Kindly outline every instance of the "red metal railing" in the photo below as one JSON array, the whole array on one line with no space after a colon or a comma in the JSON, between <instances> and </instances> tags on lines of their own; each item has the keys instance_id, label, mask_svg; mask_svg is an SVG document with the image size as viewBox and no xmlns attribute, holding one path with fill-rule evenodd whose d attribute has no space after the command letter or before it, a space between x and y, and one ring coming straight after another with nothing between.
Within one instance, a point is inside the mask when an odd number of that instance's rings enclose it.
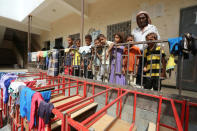
<instances>
[{"instance_id":1,"label":"red metal railing","mask_svg":"<svg viewBox=\"0 0 197 131\"><path fill-rule=\"evenodd\" d=\"M130 131L132 130L135 124L136 120L136 113L137 97L141 96L145 96L153 98L158 99L158 106L156 126L156 130L159 131L159 127L162 126L174 130L183 131L183 126L184 124L184 131L188 131L189 125L189 108L192 106L197 108L197 103L188 102L184 100L179 100L168 98L161 96L125 89L113 88L107 85L97 84L97 83L78 80L75 78L70 78L66 76L61 76L55 77L47 76L48 75L42 72L38 73L27 73L18 77L33 77L38 76L38 78L34 78L34 80L39 80L46 79L48 82L46 86L35 88L36 87L31 88L36 90L41 89L57 87L59 88L51 90L53 94L60 94L60 90L65 97L65 90L68 90L68 96L64 98L51 102L55 103L60 101L66 99L79 95L79 87L83 85L83 96L80 98L67 103L62 104L55 108L51 111L57 116L52 119L50 123L56 120L61 119L62 121L61 130L69 130L71 126L78 130L87 131L89 127L95 123L107 113L107 111L112 105L117 104L116 113L117 117L121 119L122 107L122 98L128 94L133 94L134 97L133 102L133 112L132 123L130 127ZM94 98L103 94L105 94L105 106L100 110L82 122L81 123L77 122L70 117L72 113L84 107L93 102L94 102ZM161 123L160 124L162 105L163 101L170 101L177 127L174 127ZM19 119L19 110L17 107L16 114L16 118L10 117L13 119L12 124L12 129L17 131L20 126L22 131L24 126L23 123L23 118ZM117 93L117 98L108 104L108 92L116 89ZM1 107L5 115L7 111L6 104L3 104L3 94L1 90ZM87 97L87 85L92 85L92 96ZM175 105L175 103L181 104L181 112L180 117L177 111ZM98 86L98 88L105 88L105 90L95 94L95 86ZM77 94L71 95L71 88L75 88ZM75 106L76 107L63 114L62 112ZM47 124L48 130L51 130L51 124ZM1 125L2 127L2 123L0 123Z\"/></svg>"}]
</instances>

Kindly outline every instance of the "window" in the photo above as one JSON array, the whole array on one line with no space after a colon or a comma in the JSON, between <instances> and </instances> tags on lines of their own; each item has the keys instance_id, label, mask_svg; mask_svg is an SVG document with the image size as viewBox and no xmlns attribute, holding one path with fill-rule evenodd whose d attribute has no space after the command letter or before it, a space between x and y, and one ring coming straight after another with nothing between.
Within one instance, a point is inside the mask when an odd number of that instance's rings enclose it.
<instances>
[{"instance_id":1,"label":"window","mask_svg":"<svg viewBox=\"0 0 197 131\"><path fill-rule=\"evenodd\" d=\"M70 35L72 39L73 38L75 40L80 38L80 33L78 33L76 34Z\"/></svg>"},{"instance_id":2,"label":"window","mask_svg":"<svg viewBox=\"0 0 197 131\"><path fill-rule=\"evenodd\" d=\"M61 49L64 48L63 45L63 38L62 37L60 38L55 39L55 47L53 48L57 49Z\"/></svg>"},{"instance_id":3,"label":"window","mask_svg":"<svg viewBox=\"0 0 197 131\"><path fill-rule=\"evenodd\" d=\"M45 41L45 45L43 46L47 49L45 50L50 50L50 41Z\"/></svg>"},{"instance_id":4,"label":"window","mask_svg":"<svg viewBox=\"0 0 197 131\"><path fill-rule=\"evenodd\" d=\"M120 32L121 34L122 32L124 36L126 36L130 34L131 34L131 21L127 21L125 22L119 23L111 25L108 25L107 28L107 39L111 41L115 40L114 39L113 36L114 34Z\"/></svg>"}]
</instances>

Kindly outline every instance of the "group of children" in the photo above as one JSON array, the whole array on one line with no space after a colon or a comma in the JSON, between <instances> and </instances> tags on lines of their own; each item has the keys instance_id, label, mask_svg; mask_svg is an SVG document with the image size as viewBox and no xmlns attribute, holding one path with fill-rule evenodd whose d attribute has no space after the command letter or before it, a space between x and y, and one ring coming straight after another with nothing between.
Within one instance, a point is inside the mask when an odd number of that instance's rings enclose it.
<instances>
[{"instance_id":1,"label":"group of children","mask_svg":"<svg viewBox=\"0 0 197 131\"><path fill-rule=\"evenodd\" d=\"M92 39L91 35L85 35L85 41L86 45L81 47L80 43L80 39L77 39L74 43L74 40L70 37L67 38L68 46L65 50L66 55L65 60L65 75L71 75L83 77L100 81L108 82L120 85L124 85L131 84L131 82L136 82L136 77L138 73L138 65L141 64L139 60L144 52L143 74L142 74L146 79L144 88L158 90L160 83L159 75L166 73L160 68L165 69L165 54L159 45L153 42L149 42L147 48L142 53L139 48L133 44L132 44L135 40L133 35L128 35L125 40L121 33L116 33L114 36L114 42L108 41L107 42L107 38L102 34L98 35L98 37L94 40L94 44L92 44ZM146 35L146 41L150 41L157 40L158 37L156 33L153 32ZM130 43L130 44L122 44L124 43Z\"/></svg>"}]
</instances>

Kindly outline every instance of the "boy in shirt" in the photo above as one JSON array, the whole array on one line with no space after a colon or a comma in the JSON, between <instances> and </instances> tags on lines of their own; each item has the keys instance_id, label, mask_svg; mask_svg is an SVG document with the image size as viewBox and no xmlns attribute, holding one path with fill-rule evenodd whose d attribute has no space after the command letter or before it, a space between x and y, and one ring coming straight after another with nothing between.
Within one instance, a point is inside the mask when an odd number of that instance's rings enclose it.
<instances>
[{"instance_id":1,"label":"boy in shirt","mask_svg":"<svg viewBox=\"0 0 197 131\"><path fill-rule=\"evenodd\" d=\"M109 72L110 56L109 56L106 58L108 50L111 44L113 44L113 42L109 41L107 41L107 38L102 34L101 34L97 37L101 43L102 47L103 46L102 50L101 59L101 71L102 81L107 82L108 82L109 76Z\"/></svg>"},{"instance_id":2,"label":"boy in shirt","mask_svg":"<svg viewBox=\"0 0 197 131\"><path fill-rule=\"evenodd\" d=\"M152 89L153 87L153 90L160 90L161 86L161 79L160 81L159 76L165 77L166 62L165 61L165 54L163 50L161 48L157 43L151 42L152 43L148 43L148 45L147 49L144 50L144 71L146 74L146 80L144 88L147 89ZM151 41L158 40L158 38L157 34L153 32L154 33L151 33L147 34L146 39L146 41ZM161 61L161 65L160 67L160 63ZM160 56L161 53L161 58ZM151 59L152 56L152 61ZM152 62L152 66L151 64Z\"/></svg>"}]
</instances>

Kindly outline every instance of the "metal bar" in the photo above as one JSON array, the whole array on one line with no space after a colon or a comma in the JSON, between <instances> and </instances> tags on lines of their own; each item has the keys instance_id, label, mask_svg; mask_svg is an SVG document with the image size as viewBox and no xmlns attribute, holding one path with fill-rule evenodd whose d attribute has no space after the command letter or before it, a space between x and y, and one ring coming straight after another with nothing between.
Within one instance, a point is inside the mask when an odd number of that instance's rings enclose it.
<instances>
[{"instance_id":1,"label":"metal bar","mask_svg":"<svg viewBox=\"0 0 197 131\"><path fill-rule=\"evenodd\" d=\"M136 113L136 109L137 95L135 90L134 97L133 110L133 118L132 122L135 123Z\"/></svg>"},{"instance_id":2,"label":"metal bar","mask_svg":"<svg viewBox=\"0 0 197 131\"><path fill-rule=\"evenodd\" d=\"M78 95L74 95L72 96L68 96L64 98L59 99L51 102L51 103L55 103L69 98L77 96Z\"/></svg>"},{"instance_id":3,"label":"metal bar","mask_svg":"<svg viewBox=\"0 0 197 131\"><path fill-rule=\"evenodd\" d=\"M150 70L150 78L152 75L152 56L154 55L151 55L151 59Z\"/></svg>"},{"instance_id":4,"label":"metal bar","mask_svg":"<svg viewBox=\"0 0 197 131\"><path fill-rule=\"evenodd\" d=\"M67 120L70 125L72 125L72 127L74 127L76 129L80 131L90 131L80 123L70 118L67 119Z\"/></svg>"},{"instance_id":5,"label":"metal bar","mask_svg":"<svg viewBox=\"0 0 197 131\"><path fill-rule=\"evenodd\" d=\"M172 130L177 131L177 129L175 128L162 123L160 123L160 126L162 126Z\"/></svg>"},{"instance_id":6,"label":"metal bar","mask_svg":"<svg viewBox=\"0 0 197 131\"><path fill-rule=\"evenodd\" d=\"M158 86L158 92L160 92L161 88L160 90L161 86L161 77L160 79L161 75L161 71L162 63L161 64L162 58L162 50L160 46L160 62L159 73Z\"/></svg>"},{"instance_id":7,"label":"metal bar","mask_svg":"<svg viewBox=\"0 0 197 131\"><path fill-rule=\"evenodd\" d=\"M162 100L162 96L160 96L159 101L158 109L157 120L156 130L159 131L160 120L161 110Z\"/></svg>"},{"instance_id":8,"label":"metal bar","mask_svg":"<svg viewBox=\"0 0 197 131\"><path fill-rule=\"evenodd\" d=\"M28 56L31 51L31 25L32 17L30 14L28 17L28 36L27 34L28 39L27 52L28 53L27 58L27 66L28 64Z\"/></svg>"},{"instance_id":9,"label":"metal bar","mask_svg":"<svg viewBox=\"0 0 197 131\"><path fill-rule=\"evenodd\" d=\"M117 102L116 113L116 117L118 117L119 109L119 101ZM117 95L118 98L120 95L120 90L119 88Z\"/></svg>"},{"instance_id":10,"label":"metal bar","mask_svg":"<svg viewBox=\"0 0 197 131\"><path fill-rule=\"evenodd\" d=\"M86 97L86 91L87 85L85 81L84 83L84 88L83 93L83 97Z\"/></svg>"},{"instance_id":11,"label":"metal bar","mask_svg":"<svg viewBox=\"0 0 197 131\"><path fill-rule=\"evenodd\" d=\"M178 114L173 100L171 98L171 103L174 115L174 116L178 130L179 131L183 131L183 127L182 127L180 119Z\"/></svg>"},{"instance_id":12,"label":"metal bar","mask_svg":"<svg viewBox=\"0 0 197 131\"><path fill-rule=\"evenodd\" d=\"M95 64L96 66L97 53L97 47L94 46L94 53L93 60L94 72L94 76L93 76L95 80L97 80L97 76L96 69Z\"/></svg>"},{"instance_id":13,"label":"metal bar","mask_svg":"<svg viewBox=\"0 0 197 131\"><path fill-rule=\"evenodd\" d=\"M143 72L144 64L144 50L143 52L142 62L141 65L142 65L141 69L142 67L141 72L141 86L143 86L143 74L144 70ZM144 48L144 43L143 45L143 50Z\"/></svg>"},{"instance_id":14,"label":"metal bar","mask_svg":"<svg viewBox=\"0 0 197 131\"><path fill-rule=\"evenodd\" d=\"M184 125L184 120L185 114L186 100L184 100L182 104L181 111L181 124Z\"/></svg>"},{"instance_id":15,"label":"metal bar","mask_svg":"<svg viewBox=\"0 0 197 131\"><path fill-rule=\"evenodd\" d=\"M118 101L129 92L124 92L123 94L118 97L112 102L107 105L103 108L88 118L82 122L83 125L87 124L89 122L99 115L100 114L104 112L114 104Z\"/></svg>"},{"instance_id":16,"label":"metal bar","mask_svg":"<svg viewBox=\"0 0 197 131\"><path fill-rule=\"evenodd\" d=\"M59 80L58 78L58 84L61 84L60 83L60 78ZM60 86L58 85L58 90L59 88L60 90ZM59 94L59 90L58 91ZM58 77L59 78L59 75Z\"/></svg>"},{"instance_id":17,"label":"metal bar","mask_svg":"<svg viewBox=\"0 0 197 131\"><path fill-rule=\"evenodd\" d=\"M81 0L81 43L83 47L83 42L84 28L84 0Z\"/></svg>"},{"instance_id":18,"label":"metal bar","mask_svg":"<svg viewBox=\"0 0 197 131\"><path fill-rule=\"evenodd\" d=\"M128 43L128 49L127 53L128 51L127 56L128 54L127 59L127 67L126 65L127 69L126 67L127 71L127 74L125 75L127 79L127 82L129 80L128 86L129 84L130 86L130 81L131 83L129 73L130 59L130 45Z\"/></svg>"},{"instance_id":19,"label":"metal bar","mask_svg":"<svg viewBox=\"0 0 197 131\"><path fill-rule=\"evenodd\" d=\"M107 66L106 61L106 47L104 47L104 70L103 79L104 77L103 82L105 82L106 78L106 74L108 74L109 77L109 72L108 71L110 70L105 68L108 68L106 66ZM112 67L108 67L109 68L110 68ZM107 56L109 57L111 56ZM102 55L102 57L103 57L103 56ZM110 58L108 58L108 59L109 59ZM102 62L102 61L101 60L101 62ZM109 78L108 79L109 81ZM107 73L106 73L106 72L107 72Z\"/></svg>"},{"instance_id":20,"label":"metal bar","mask_svg":"<svg viewBox=\"0 0 197 131\"><path fill-rule=\"evenodd\" d=\"M66 123L66 115L63 115L61 127L61 131L65 131L66 129L66 125L65 127Z\"/></svg>"},{"instance_id":21,"label":"metal bar","mask_svg":"<svg viewBox=\"0 0 197 131\"><path fill-rule=\"evenodd\" d=\"M180 74L179 87L179 95L183 94L182 93L182 82L181 82L183 75L183 64L184 56L182 54L181 59L181 61Z\"/></svg>"},{"instance_id":22,"label":"metal bar","mask_svg":"<svg viewBox=\"0 0 197 131\"><path fill-rule=\"evenodd\" d=\"M116 56L115 57L114 60L115 58L114 62L115 60L114 67L114 79L113 77L114 81L113 83L116 83L116 68L117 64L116 66L117 62L117 46L115 44L115 54L111 54Z\"/></svg>"},{"instance_id":23,"label":"metal bar","mask_svg":"<svg viewBox=\"0 0 197 131\"><path fill-rule=\"evenodd\" d=\"M72 113L78 110L83 108L84 107L85 107L90 104L94 102L91 101L89 101L85 103L74 108L68 111L67 114L71 115Z\"/></svg>"},{"instance_id":24,"label":"metal bar","mask_svg":"<svg viewBox=\"0 0 197 131\"><path fill-rule=\"evenodd\" d=\"M122 97L119 101L120 107L119 115L119 119L121 119L122 111ZM121 88L120 94L122 95L123 90Z\"/></svg>"},{"instance_id":25,"label":"metal bar","mask_svg":"<svg viewBox=\"0 0 197 131\"><path fill-rule=\"evenodd\" d=\"M70 89L69 87L68 90L68 96L70 96ZM70 79L68 80L69 82L68 83L70 88Z\"/></svg>"},{"instance_id":26,"label":"metal bar","mask_svg":"<svg viewBox=\"0 0 197 131\"><path fill-rule=\"evenodd\" d=\"M106 114L105 112L103 113L99 116L95 118L95 119L90 122L92 123L89 123L85 126L88 128L92 126L94 124Z\"/></svg>"},{"instance_id":27,"label":"metal bar","mask_svg":"<svg viewBox=\"0 0 197 131\"><path fill-rule=\"evenodd\" d=\"M130 127L129 131L132 131L135 124L134 122L133 122Z\"/></svg>"},{"instance_id":28,"label":"metal bar","mask_svg":"<svg viewBox=\"0 0 197 131\"><path fill-rule=\"evenodd\" d=\"M55 91L67 89L72 88L76 88L77 86L76 84L75 86L65 87L61 89L50 90L52 91L50 92L55 92ZM83 84L79 85L80 86Z\"/></svg>"},{"instance_id":29,"label":"metal bar","mask_svg":"<svg viewBox=\"0 0 197 131\"><path fill-rule=\"evenodd\" d=\"M119 43L114 45L120 46L124 46L129 44L132 45L136 45L143 44L144 45L150 43L163 43L168 44L168 40L153 40L149 41L142 41L136 42L132 41L134 42L124 43Z\"/></svg>"},{"instance_id":30,"label":"metal bar","mask_svg":"<svg viewBox=\"0 0 197 131\"><path fill-rule=\"evenodd\" d=\"M78 96L79 92L79 81L77 79L77 89L76 93Z\"/></svg>"},{"instance_id":31,"label":"metal bar","mask_svg":"<svg viewBox=\"0 0 197 131\"><path fill-rule=\"evenodd\" d=\"M98 96L102 94L107 92L108 91L112 90L112 88L111 88L109 89L108 89L104 91L98 93L93 96L83 99L82 100L75 103L74 103L62 108L62 110L64 110L69 109L69 108L81 103L82 103L93 98Z\"/></svg>"},{"instance_id":32,"label":"metal bar","mask_svg":"<svg viewBox=\"0 0 197 131\"><path fill-rule=\"evenodd\" d=\"M92 94L94 97L95 93L95 85L93 84ZM93 101L94 103L94 99L93 97Z\"/></svg>"},{"instance_id":33,"label":"metal bar","mask_svg":"<svg viewBox=\"0 0 197 131\"><path fill-rule=\"evenodd\" d=\"M185 128L184 126L185 130L186 131L188 131L189 127L189 107L190 109L189 105L190 106L188 102L186 104L186 113L185 124Z\"/></svg>"}]
</instances>

